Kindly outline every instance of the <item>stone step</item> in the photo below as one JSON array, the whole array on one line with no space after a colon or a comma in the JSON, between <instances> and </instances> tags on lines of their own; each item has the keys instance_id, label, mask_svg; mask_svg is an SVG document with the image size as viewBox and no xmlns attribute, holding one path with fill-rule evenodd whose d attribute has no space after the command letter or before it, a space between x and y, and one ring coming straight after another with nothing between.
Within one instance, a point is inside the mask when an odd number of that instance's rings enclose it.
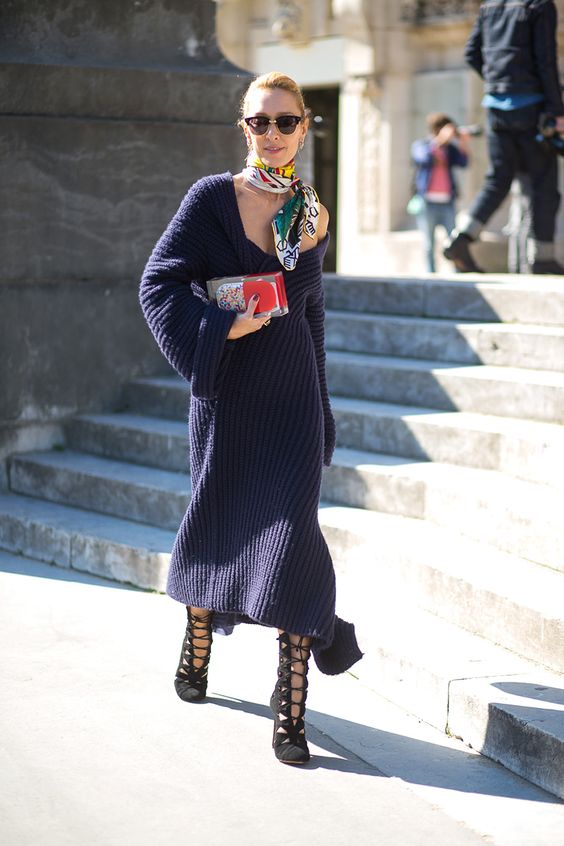
<instances>
[{"instance_id":1,"label":"stone step","mask_svg":"<svg viewBox=\"0 0 564 846\"><path fill-rule=\"evenodd\" d=\"M11 491L29 496L35 496L40 492L41 497L48 500L154 525L164 529L177 529L185 512L190 496L190 480L188 475L65 450L45 453L27 453L12 457L9 468L9 482Z\"/></svg>"},{"instance_id":2,"label":"stone step","mask_svg":"<svg viewBox=\"0 0 564 846\"><path fill-rule=\"evenodd\" d=\"M166 470L186 472L189 466L188 424L156 417L149 417L124 413L113 414L84 414L71 419L66 426L67 445L73 450L79 451Z\"/></svg>"},{"instance_id":3,"label":"stone step","mask_svg":"<svg viewBox=\"0 0 564 846\"><path fill-rule=\"evenodd\" d=\"M337 448L332 467L325 470L322 491L325 499L349 505L410 516L452 526L462 533L482 539L505 550L555 568L564 567L564 543L557 493L546 485L513 480L496 471L454 466L446 463L419 461L370 451ZM45 462L49 463L51 477L44 494L47 498L143 520L170 528L177 526L183 514L186 477L181 473L172 473L172 484L180 487L176 510L171 515L155 509L153 500L163 496L158 492L170 478L145 473L145 466L137 467L73 453L41 453L40 468L35 467L34 455L21 456L14 460L12 471L12 488L31 495L37 490L29 475L46 474ZM120 458L120 446L127 440L119 431L119 421L123 416L127 424L132 425L132 417L127 415L95 415L92 426L101 431L99 444L94 444L94 452ZM150 440L156 455L165 455L171 433L168 421L138 419L136 431ZM180 427L176 434L177 469L181 469L186 434L182 423ZM96 484L79 481L84 472L97 477ZM93 447L92 429L87 425L87 448ZM128 489L133 503L125 506L123 499ZM165 430L159 443L158 427L162 422ZM112 487L111 496L106 492L115 480L119 494ZM142 444L136 444L136 456L140 458ZM116 443L112 446L111 436L117 432ZM119 510L113 511L116 496ZM100 504L100 488L105 491ZM175 469L171 458L168 469ZM81 456L79 465L73 456Z\"/></svg>"},{"instance_id":4,"label":"stone step","mask_svg":"<svg viewBox=\"0 0 564 846\"><path fill-rule=\"evenodd\" d=\"M352 605L341 607L341 596L345 601L347 583L360 604L366 595L378 607L378 596L402 596L402 603L418 606L453 624L556 672L564 672L564 580L562 573L509 554L440 526L417 519L345 507L324 505L319 510L320 524L334 560L339 586L338 612L355 617Z\"/></svg>"},{"instance_id":5,"label":"stone step","mask_svg":"<svg viewBox=\"0 0 564 846\"><path fill-rule=\"evenodd\" d=\"M466 631L404 600L402 595L378 586L376 599L373 584L370 592L350 606L343 601L351 580L339 580L337 592L340 616L354 622L359 643L364 653L363 659L351 671L364 684L428 723L444 731L448 728L449 685L455 679L468 679L523 673L537 665L479 636ZM361 579L361 583L365 588L367 583Z\"/></svg>"},{"instance_id":6,"label":"stone step","mask_svg":"<svg viewBox=\"0 0 564 846\"><path fill-rule=\"evenodd\" d=\"M124 409L136 414L179 421L187 421L190 401L190 385L179 376L172 374L167 376L157 377L149 377L132 380L124 386L122 405Z\"/></svg>"},{"instance_id":7,"label":"stone step","mask_svg":"<svg viewBox=\"0 0 564 846\"><path fill-rule=\"evenodd\" d=\"M329 351L327 355L327 377L330 394L451 411L457 410L557 423L564 423L564 373L557 372L485 365L475 366L460 366L451 364L413 359L404 359L355 353Z\"/></svg>"},{"instance_id":8,"label":"stone step","mask_svg":"<svg viewBox=\"0 0 564 846\"><path fill-rule=\"evenodd\" d=\"M564 572L564 525L562 519L562 497L550 486L515 479L493 470L484 470L434 462L423 462L378 453L336 448L331 468L326 468L322 482L322 496L325 500L349 506L401 515L429 521L535 562Z\"/></svg>"},{"instance_id":9,"label":"stone step","mask_svg":"<svg viewBox=\"0 0 564 846\"><path fill-rule=\"evenodd\" d=\"M509 475L562 488L564 479L561 469L564 464L564 431L560 425L467 412L450 412L341 397L332 397L332 407L336 422L338 446L413 458L501 471Z\"/></svg>"},{"instance_id":10,"label":"stone step","mask_svg":"<svg viewBox=\"0 0 564 846\"><path fill-rule=\"evenodd\" d=\"M535 784L564 799L564 676L540 672L537 668L530 673L482 679L454 679L450 685L448 731L455 737Z\"/></svg>"},{"instance_id":11,"label":"stone step","mask_svg":"<svg viewBox=\"0 0 564 846\"><path fill-rule=\"evenodd\" d=\"M455 412L339 396L332 396L332 405L337 424L338 445L347 447L444 462L499 470L521 478L562 486L564 479L559 467L564 459L564 432L560 425L473 412ZM187 402L189 398L189 386L177 376L136 380L126 386L127 406L138 415L151 415L155 421L161 418L185 419ZM171 460L170 469L182 469L185 465L181 450L186 448L187 428L171 450L177 457ZM108 454L113 455L112 446L107 442ZM138 426L136 438L144 438ZM163 444L153 448L162 454ZM156 434L158 425L150 425ZM93 445L92 451L102 451Z\"/></svg>"},{"instance_id":12,"label":"stone step","mask_svg":"<svg viewBox=\"0 0 564 846\"><path fill-rule=\"evenodd\" d=\"M151 590L164 591L170 556L175 533L139 523L43 500L15 494L2 494L0 498L0 546L15 553L64 567L86 572Z\"/></svg>"},{"instance_id":13,"label":"stone step","mask_svg":"<svg viewBox=\"0 0 564 846\"><path fill-rule=\"evenodd\" d=\"M478 636L465 631L405 601L405 594L386 584L376 568L358 563L359 567L349 579L340 575L337 594L340 614L354 621L364 658L351 670L363 684L428 723L457 737L527 779L564 798L564 701L562 694L564 675L553 673Z\"/></svg>"},{"instance_id":14,"label":"stone step","mask_svg":"<svg viewBox=\"0 0 564 846\"><path fill-rule=\"evenodd\" d=\"M359 546L369 540L358 535L359 520L336 519L336 509L322 508L320 517L331 529L334 551L348 545L348 554L336 561L338 574L338 611L355 622L365 657L353 670L363 683L420 718L459 737L520 775L562 797L561 778L564 744L561 710L562 678L409 604L403 582L374 566L374 555L359 554ZM62 566L163 591L174 534L140 524L17 495L1 495L0 500L0 546L14 552ZM384 521L379 521L379 535L398 547L397 525L383 533ZM534 635L534 612L529 608L527 634ZM539 699L544 699L544 709L539 713ZM539 641L528 640L530 646Z\"/></svg>"},{"instance_id":15,"label":"stone step","mask_svg":"<svg viewBox=\"0 0 564 846\"><path fill-rule=\"evenodd\" d=\"M326 314L326 344L329 349L383 355L471 364L482 364L564 371L564 328L551 326L460 322L450 320L356 313L333 309Z\"/></svg>"},{"instance_id":16,"label":"stone step","mask_svg":"<svg viewBox=\"0 0 564 846\"><path fill-rule=\"evenodd\" d=\"M564 482L560 469L564 454L564 430L556 425L460 412L443 412L337 397L333 401L340 446L407 457L497 470L529 480L561 486ZM67 426L68 442L71 449L159 468L183 472L188 466L188 436L186 424L167 420L123 413L81 415L71 420Z\"/></svg>"},{"instance_id":17,"label":"stone step","mask_svg":"<svg viewBox=\"0 0 564 846\"><path fill-rule=\"evenodd\" d=\"M327 272L324 276L326 307L356 312L470 320L555 326L564 326L564 287L560 278L543 279L538 276L489 275L480 281L435 277L431 280L409 277L353 277Z\"/></svg>"},{"instance_id":18,"label":"stone step","mask_svg":"<svg viewBox=\"0 0 564 846\"><path fill-rule=\"evenodd\" d=\"M334 397L332 405L337 425L338 446L413 458L499 470L516 477L562 487L564 483L561 467L564 462L564 430L557 425L461 412L443 412L340 397ZM107 457L180 472L185 471L189 462L187 424L160 418L122 413L80 415L67 424L67 444L73 449Z\"/></svg>"},{"instance_id":19,"label":"stone step","mask_svg":"<svg viewBox=\"0 0 564 846\"><path fill-rule=\"evenodd\" d=\"M470 533L504 549L554 567L560 567L564 545L561 538L559 512L555 492L542 485L525 485L516 483L497 472L472 473L449 465L448 456L441 462L434 456L435 462L407 460L403 457L363 450L337 448L332 466L324 473L323 494L326 499L356 506L442 522L452 520L462 533ZM83 415L71 423L71 447L114 459L142 461L144 454L151 455L151 465L182 472L185 462L187 433L185 425L164 420L116 414L112 415ZM463 446L442 437L442 431L435 423L435 442L462 461L464 457ZM562 485L559 460L564 453L554 448L552 455L555 481ZM459 441L465 441L471 457L477 456L476 444L468 441L466 429L458 429ZM384 415L383 426L385 433L390 419L390 407L378 409ZM340 413L347 400L337 399L335 403L336 418L340 422ZM541 428L541 438L545 429L555 429L562 435L559 427L533 423L528 426ZM519 455L508 451L514 467L519 470ZM520 421L505 421L501 417L500 422L510 422L518 431ZM481 430L477 421L477 435L492 435ZM521 446L526 454L528 442L524 441ZM359 401L349 401L357 410ZM550 463L550 456L544 455L545 463ZM536 470L541 470L543 465L539 460ZM538 440L542 447L547 441Z\"/></svg>"},{"instance_id":20,"label":"stone step","mask_svg":"<svg viewBox=\"0 0 564 846\"><path fill-rule=\"evenodd\" d=\"M336 560L354 561L358 550L374 563L374 544L377 537L378 568L389 565L385 578L405 572L406 585L412 591L419 585L423 606L456 624L474 631L519 653L559 670L564 670L561 647L564 580L561 573L531 563L422 520L349 508L332 507L320 510L320 520ZM11 471L17 466L15 491L31 495L40 491L45 498L83 507L93 507L104 514L116 507L114 514L176 530L184 513L188 491L178 492L179 483L186 485L187 476L71 453L50 453L15 458ZM484 584L474 584L477 573ZM437 567L447 571L439 576ZM452 602L457 595L463 602Z\"/></svg>"},{"instance_id":21,"label":"stone step","mask_svg":"<svg viewBox=\"0 0 564 846\"><path fill-rule=\"evenodd\" d=\"M460 366L442 363L331 351L327 355L327 372L334 405L341 398L362 399L407 407L414 412L460 411L505 418L523 418L521 422L543 421L550 423L564 423L564 375L525 369L487 366ZM124 406L133 413L176 420L187 420L189 401L189 385L177 375L132 380L124 389Z\"/></svg>"}]
</instances>

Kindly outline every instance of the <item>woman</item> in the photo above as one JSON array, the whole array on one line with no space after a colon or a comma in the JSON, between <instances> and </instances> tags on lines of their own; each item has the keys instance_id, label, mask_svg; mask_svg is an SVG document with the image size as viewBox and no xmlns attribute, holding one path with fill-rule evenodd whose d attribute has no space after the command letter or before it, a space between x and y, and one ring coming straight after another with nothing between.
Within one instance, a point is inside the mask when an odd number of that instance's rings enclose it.
<instances>
[{"instance_id":1,"label":"woman","mask_svg":"<svg viewBox=\"0 0 564 846\"><path fill-rule=\"evenodd\" d=\"M317 519L322 464L330 465L335 442L335 428L325 379L324 312L321 266L328 241L328 215L313 189L295 177L294 159L307 134L308 122L301 92L294 81L277 72L254 79L243 98L240 123L248 146L247 164L240 174L211 175L193 185L153 252L142 278L140 301L150 327L166 358L191 384L190 430L192 497L173 547L167 593L187 606L188 622L175 682L178 695L186 701L199 701L205 697L213 631L229 633L238 622L258 623L279 629L279 677L271 701L275 719L273 745L278 761L295 764L310 760L304 729L308 658L311 650L322 673L342 673L361 657L352 625L335 617L335 582L333 565ZM282 317L254 316L256 301L243 313L225 312L206 299L206 280L216 277L271 272L283 268L290 312Z\"/></svg>"},{"instance_id":2,"label":"woman","mask_svg":"<svg viewBox=\"0 0 564 846\"><path fill-rule=\"evenodd\" d=\"M434 244L436 225L442 225L448 235L455 227L455 201L457 194L457 187L453 172L454 167L466 167L468 163L468 136L462 131L457 130L455 124L448 116L441 113L432 113L427 116L427 123L430 133L428 138L415 141L412 146L411 155L416 168L415 180L417 195L422 198L422 204L417 216L417 224L424 238L427 268L428 272L435 272Z\"/></svg>"}]
</instances>

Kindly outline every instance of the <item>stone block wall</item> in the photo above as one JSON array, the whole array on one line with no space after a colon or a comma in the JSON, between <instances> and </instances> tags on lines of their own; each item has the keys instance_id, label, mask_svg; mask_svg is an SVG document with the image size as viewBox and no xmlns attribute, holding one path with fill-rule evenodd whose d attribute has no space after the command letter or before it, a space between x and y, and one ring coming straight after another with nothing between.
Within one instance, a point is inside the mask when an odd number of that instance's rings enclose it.
<instances>
[{"instance_id":1,"label":"stone block wall","mask_svg":"<svg viewBox=\"0 0 564 846\"><path fill-rule=\"evenodd\" d=\"M235 125L239 100L248 76L221 55L215 40L215 4L206 0L116 0L111 4L93 4L85 0L4 0L0 7L0 369L0 458L13 450L45 445L60 436L59 427L66 415L93 408L112 407L118 401L120 385L128 377L156 372L166 366L144 324L137 301L138 280L149 252L191 184L206 173L240 169L244 151Z\"/></svg>"}]
</instances>

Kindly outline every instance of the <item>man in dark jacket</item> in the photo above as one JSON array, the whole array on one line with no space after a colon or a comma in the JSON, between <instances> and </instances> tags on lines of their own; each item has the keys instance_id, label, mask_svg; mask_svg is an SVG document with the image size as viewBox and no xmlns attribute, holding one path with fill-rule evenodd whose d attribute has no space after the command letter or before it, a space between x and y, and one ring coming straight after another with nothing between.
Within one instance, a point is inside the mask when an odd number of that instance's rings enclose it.
<instances>
[{"instance_id":1,"label":"man in dark jacket","mask_svg":"<svg viewBox=\"0 0 564 846\"><path fill-rule=\"evenodd\" d=\"M520 170L528 173L531 181L532 232L527 245L528 258L533 273L564 273L564 268L554 259L554 242L555 222L559 204L557 156L553 146L536 141L540 114L548 114L554 119L558 133L564 131L564 110L558 73L556 40L557 16L554 0L484 0L465 49L465 59L485 80L485 95L482 103L488 110L488 146L490 165L484 184L460 226L453 230L443 252L463 272L481 272L470 253L469 244L477 238L481 229L505 198L516 174Z\"/></svg>"}]
</instances>

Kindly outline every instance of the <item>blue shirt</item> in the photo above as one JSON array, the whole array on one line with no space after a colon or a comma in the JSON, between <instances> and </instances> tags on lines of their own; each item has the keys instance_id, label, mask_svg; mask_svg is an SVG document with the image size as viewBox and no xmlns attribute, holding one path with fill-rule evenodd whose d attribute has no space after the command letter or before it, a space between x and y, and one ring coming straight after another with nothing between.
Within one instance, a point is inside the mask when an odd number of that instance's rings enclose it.
<instances>
[{"instance_id":1,"label":"blue shirt","mask_svg":"<svg viewBox=\"0 0 564 846\"><path fill-rule=\"evenodd\" d=\"M487 93L480 104L486 108L493 108L505 111L515 110L544 101L544 96L539 93L522 94L514 93Z\"/></svg>"}]
</instances>

